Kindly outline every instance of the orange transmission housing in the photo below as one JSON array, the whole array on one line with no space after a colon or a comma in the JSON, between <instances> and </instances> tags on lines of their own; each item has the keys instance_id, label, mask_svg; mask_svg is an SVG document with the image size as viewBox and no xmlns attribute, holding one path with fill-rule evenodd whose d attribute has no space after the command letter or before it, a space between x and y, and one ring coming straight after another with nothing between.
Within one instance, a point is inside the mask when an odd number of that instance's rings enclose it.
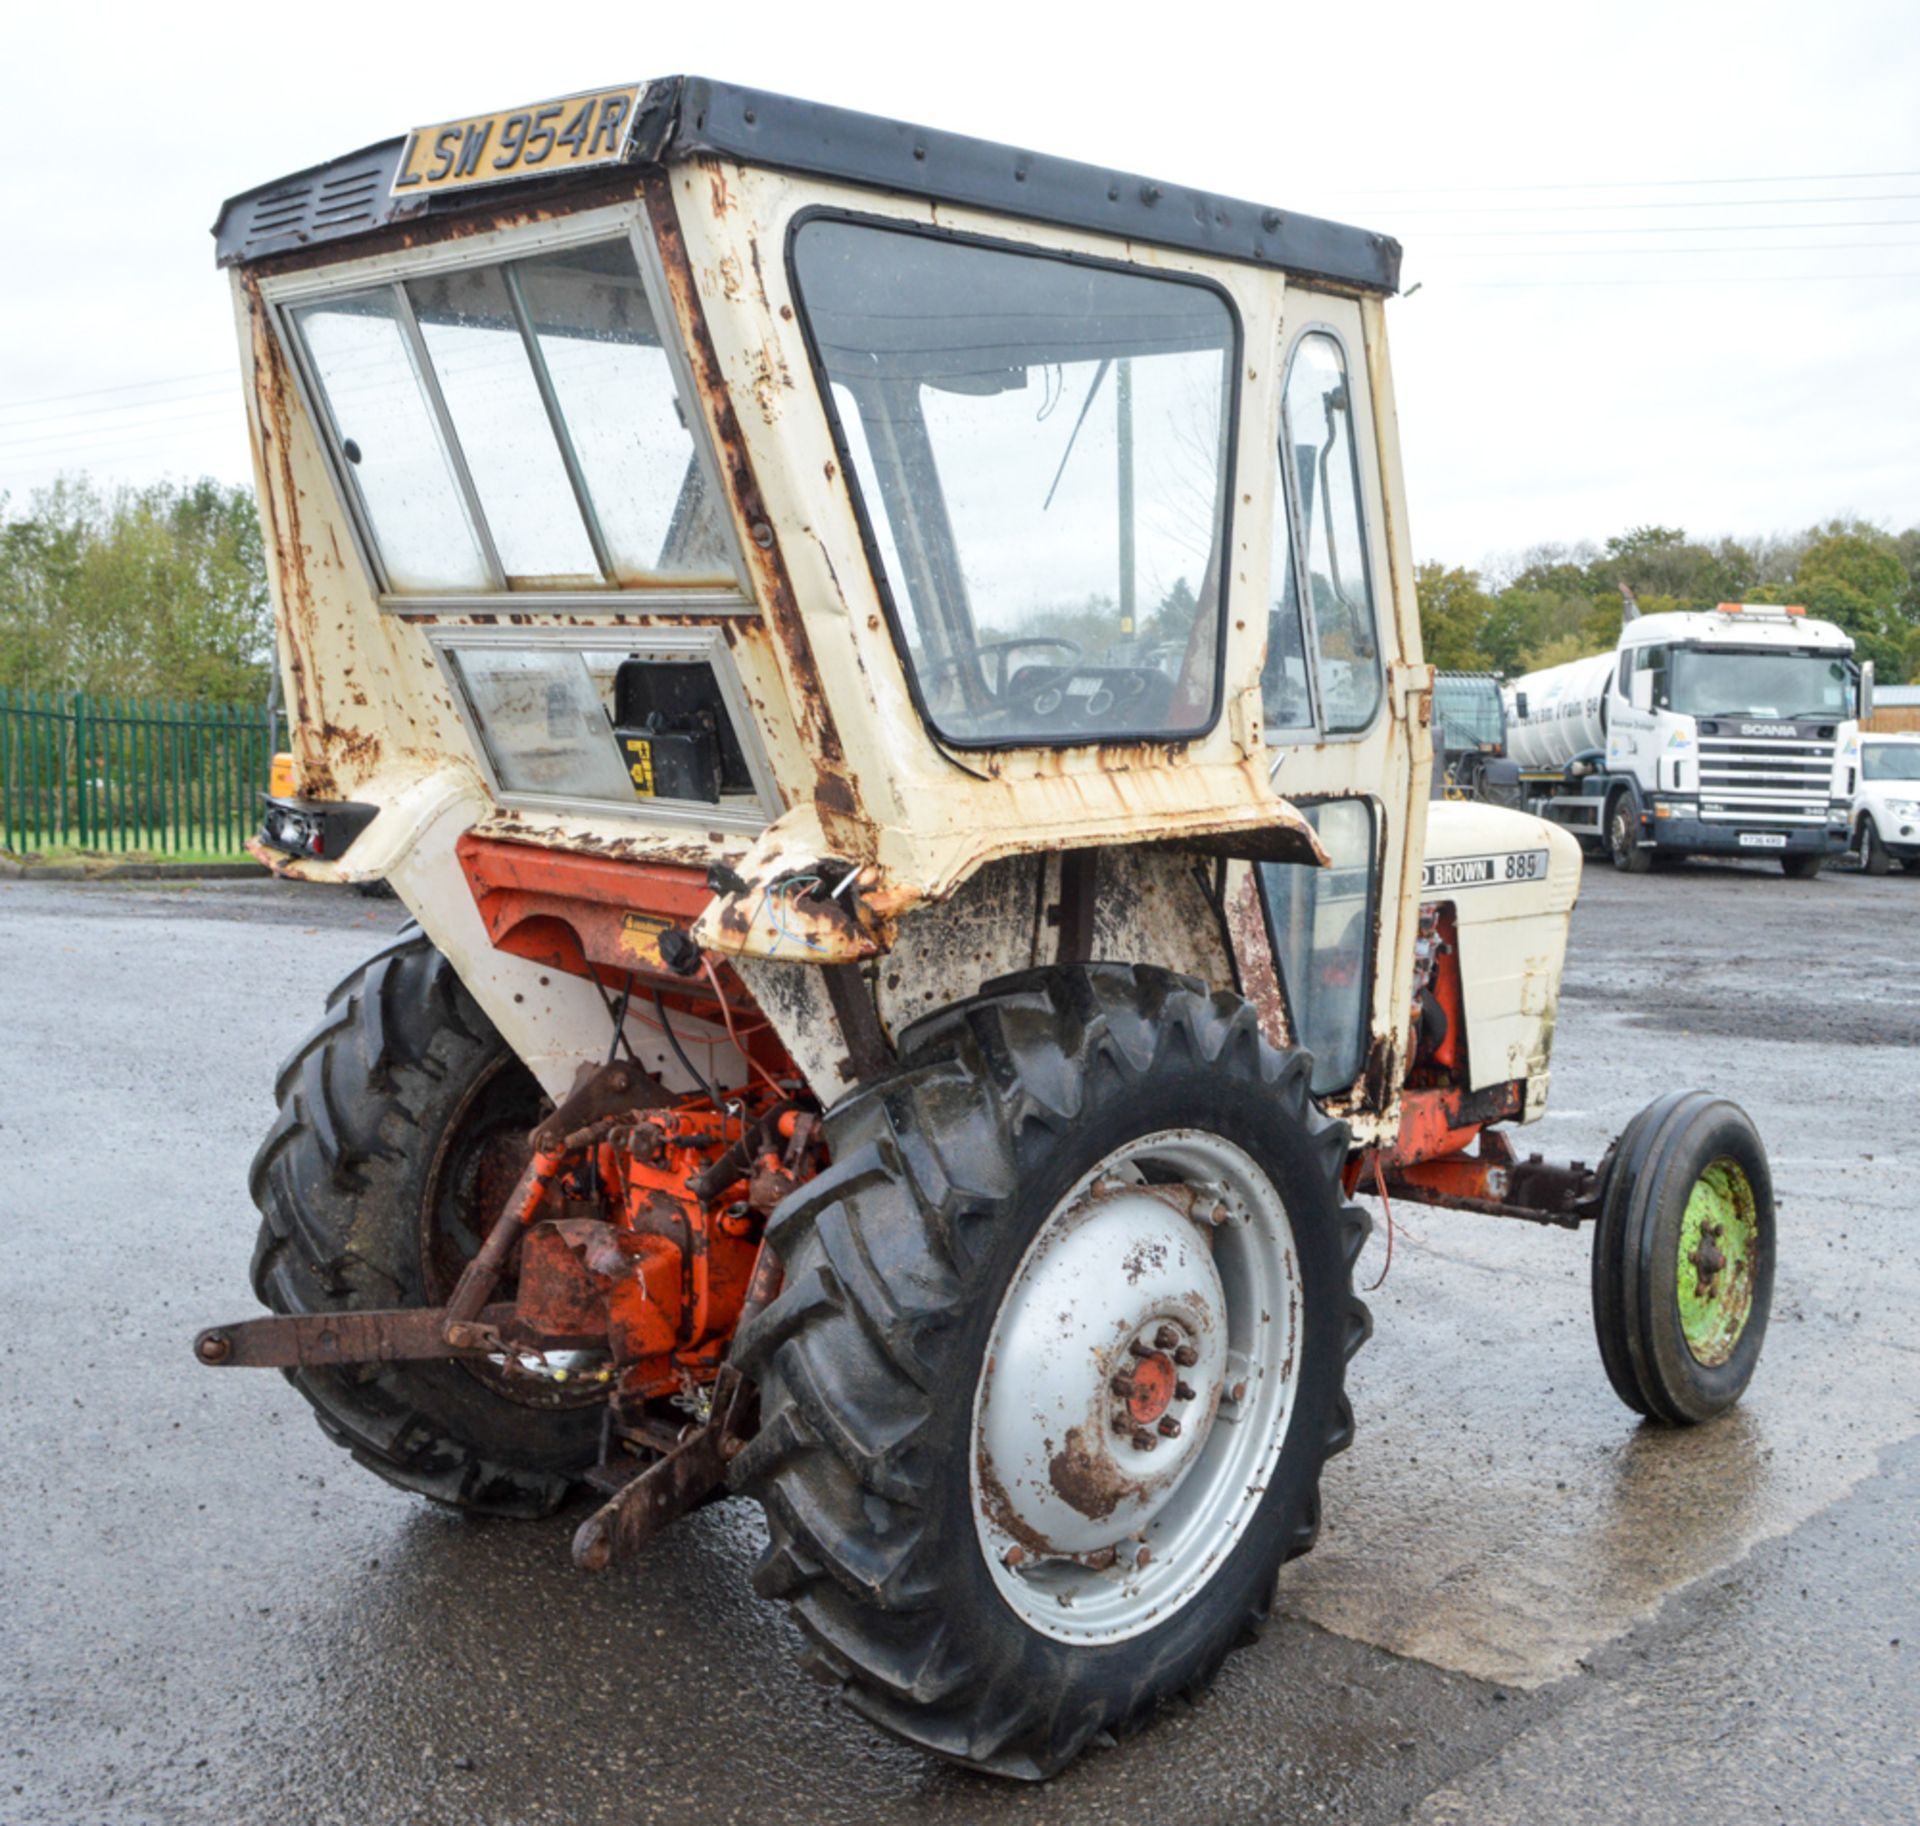
<instances>
[{"instance_id":1,"label":"orange transmission housing","mask_svg":"<svg viewBox=\"0 0 1920 1826\"><path fill-rule=\"evenodd\" d=\"M819 1168L818 1119L767 1089L722 1110L703 1095L606 1119L572 1137L520 1243L515 1332L609 1352L620 1406L693 1390L716 1376L754 1281L767 1214L794 1186Z\"/></svg>"}]
</instances>

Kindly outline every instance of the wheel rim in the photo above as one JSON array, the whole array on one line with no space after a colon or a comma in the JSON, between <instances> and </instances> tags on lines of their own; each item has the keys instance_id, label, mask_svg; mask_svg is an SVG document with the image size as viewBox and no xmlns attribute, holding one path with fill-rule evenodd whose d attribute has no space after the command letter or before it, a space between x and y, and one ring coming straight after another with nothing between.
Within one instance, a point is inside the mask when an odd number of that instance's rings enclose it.
<instances>
[{"instance_id":1,"label":"wheel rim","mask_svg":"<svg viewBox=\"0 0 1920 1826\"><path fill-rule=\"evenodd\" d=\"M479 1074L449 1118L427 1176L420 1218L422 1277L427 1305L444 1305L494 1223L531 1155L526 1134L551 1108L529 1073L511 1054L501 1054ZM577 1407L605 1399L602 1353L557 1353L548 1359L458 1358L461 1368L498 1394L521 1405L547 1409ZM517 1279L509 1270L497 1285L493 1299L511 1299Z\"/></svg>"},{"instance_id":2,"label":"wheel rim","mask_svg":"<svg viewBox=\"0 0 1920 1826\"><path fill-rule=\"evenodd\" d=\"M1613 860L1622 867L1631 859L1633 838L1631 833L1629 815L1623 803L1617 805L1609 826L1610 842Z\"/></svg>"},{"instance_id":3,"label":"wheel rim","mask_svg":"<svg viewBox=\"0 0 1920 1826\"><path fill-rule=\"evenodd\" d=\"M1735 1161L1721 1156L1704 1170L1692 1189L1682 1221L1678 1249L1677 1290L1682 1332L1690 1353L1704 1367L1719 1367L1731 1357L1744 1331L1752 1308L1758 1243L1757 1202L1747 1176Z\"/></svg>"},{"instance_id":4,"label":"wheel rim","mask_svg":"<svg viewBox=\"0 0 1920 1826\"><path fill-rule=\"evenodd\" d=\"M1301 1298L1293 1233L1278 1190L1244 1150L1204 1130L1163 1130L1111 1152L1059 1202L1028 1248L998 1311L974 1401L971 1478L976 1535L1001 1596L1029 1627L1057 1640L1082 1643L1123 1640L1167 1619L1196 1595L1254 1522L1286 1433L1300 1374Z\"/></svg>"}]
</instances>

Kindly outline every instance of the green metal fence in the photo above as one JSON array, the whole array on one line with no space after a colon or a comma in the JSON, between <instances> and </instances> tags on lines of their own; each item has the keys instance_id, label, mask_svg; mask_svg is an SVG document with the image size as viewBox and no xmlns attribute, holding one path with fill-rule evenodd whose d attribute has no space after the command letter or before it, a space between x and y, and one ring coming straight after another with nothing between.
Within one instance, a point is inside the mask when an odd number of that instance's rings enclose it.
<instances>
[{"instance_id":1,"label":"green metal fence","mask_svg":"<svg viewBox=\"0 0 1920 1826\"><path fill-rule=\"evenodd\" d=\"M266 788L280 719L265 709L0 688L0 846L17 853L56 847L106 850L237 852L258 826L260 795Z\"/></svg>"}]
</instances>

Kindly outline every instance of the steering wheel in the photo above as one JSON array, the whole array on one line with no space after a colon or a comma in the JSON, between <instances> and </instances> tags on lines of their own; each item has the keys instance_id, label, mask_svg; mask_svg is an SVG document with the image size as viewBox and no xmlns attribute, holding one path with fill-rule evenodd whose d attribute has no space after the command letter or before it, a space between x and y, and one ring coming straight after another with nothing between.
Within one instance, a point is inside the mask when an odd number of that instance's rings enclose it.
<instances>
[{"instance_id":1,"label":"steering wheel","mask_svg":"<svg viewBox=\"0 0 1920 1826\"><path fill-rule=\"evenodd\" d=\"M962 666L970 662L978 663L990 655L1009 654L1028 648L1052 649L1062 652L1070 664L1082 657L1083 649L1079 642L1064 637L1036 635L1004 638L967 646L921 671L920 680L922 691L930 693L933 687L950 676L957 676ZM1003 662L998 669L995 681L987 685L982 666L983 684L992 698L1000 698L1010 672L1010 666Z\"/></svg>"}]
</instances>

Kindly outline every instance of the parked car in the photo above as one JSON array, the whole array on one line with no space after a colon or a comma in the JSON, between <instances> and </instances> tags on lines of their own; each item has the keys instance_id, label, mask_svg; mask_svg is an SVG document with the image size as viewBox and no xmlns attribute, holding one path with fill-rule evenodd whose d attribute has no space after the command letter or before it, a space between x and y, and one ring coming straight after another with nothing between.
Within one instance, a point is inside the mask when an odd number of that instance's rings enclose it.
<instances>
[{"instance_id":1,"label":"parked car","mask_svg":"<svg viewBox=\"0 0 1920 1826\"><path fill-rule=\"evenodd\" d=\"M1896 860L1909 869L1920 873L1920 734L1862 734L1859 740L1859 764L1851 810L1852 843L1867 874L1885 875Z\"/></svg>"}]
</instances>

